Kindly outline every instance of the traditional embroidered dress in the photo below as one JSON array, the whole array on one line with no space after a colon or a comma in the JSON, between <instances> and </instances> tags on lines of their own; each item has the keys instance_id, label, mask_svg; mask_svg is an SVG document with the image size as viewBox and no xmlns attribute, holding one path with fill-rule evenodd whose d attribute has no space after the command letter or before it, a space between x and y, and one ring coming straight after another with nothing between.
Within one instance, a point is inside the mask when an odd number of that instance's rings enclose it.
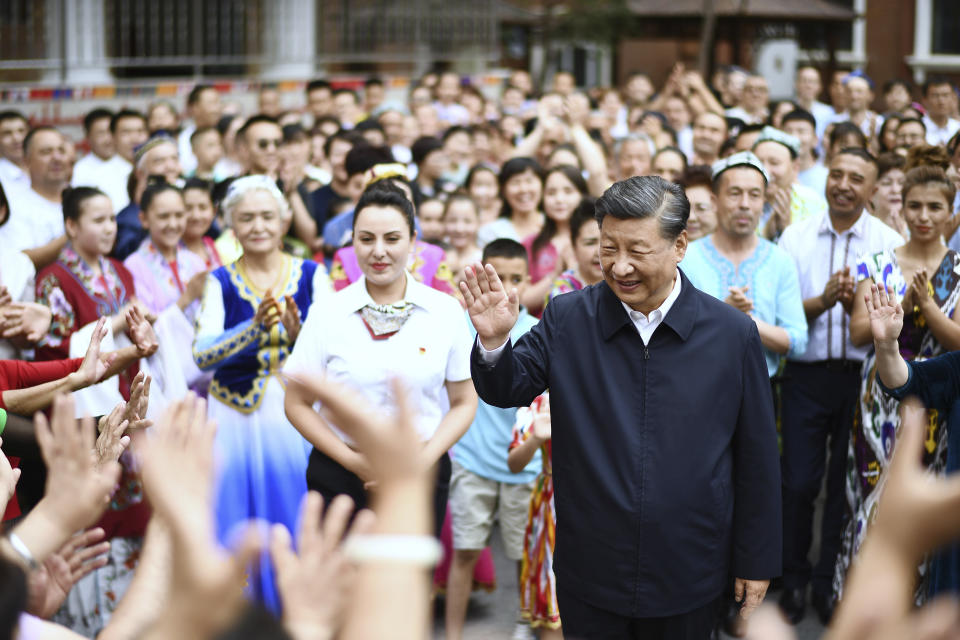
<instances>
[{"instance_id":1,"label":"traditional embroidered dress","mask_svg":"<svg viewBox=\"0 0 960 640\"><path fill-rule=\"evenodd\" d=\"M132 276L123 265L113 259L102 257L98 260L102 275L96 275L93 270L68 244L63 250L55 263L45 268L37 276L36 299L51 308L53 316L50 332L37 348L37 360L55 360L83 355L89 342L76 335L82 328L94 325L99 318L113 315L134 298L135 290ZM103 628L132 579L149 515L140 480L134 471L132 454L125 452L121 457L122 475L107 510L98 525L104 528L111 543L106 566L93 572L75 585L55 619L79 633L92 637ZM136 362L119 375L95 386L114 394L109 407L117 395L129 400L130 383L138 371ZM77 392L78 406L84 403L82 392ZM77 344L71 344L75 336Z\"/></svg>"},{"instance_id":2,"label":"traditional embroidered dress","mask_svg":"<svg viewBox=\"0 0 960 640\"><path fill-rule=\"evenodd\" d=\"M872 349L863 363L858 407L848 449L846 491L848 502L848 518L834 577L834 592L840 596L849 566L858 553L874 517L886 478L885 473L898 440L900 427L899 402L884 393L876 382L876 354ZM909 361L922 361L938 355L944 351L918 311L906 308L902 330L898 339L901 357ZM953 317L960 297L960 255L949 249L928 285L928 294L948 317ZM858 265L857 281L868 278L893 290L900 301L908 287L893 249L869 256L865 256ZM922 461L932 473L942 475L946 463L947 415L930 409ZM915 600L919 605L925 600L929 575L929 560L919 565Z\"/></svg>"},{"instance_id":3,"label":"traditional embroidered dress","mask_svg":"<svg viewBox=\"0 0 960 640\"><path fill-rule=\"evenodd\" d=\"M459 292L453 281L453 274L446 262L445 252L440 248L429 243L417 240L407 266L408 272L412 274L417 281L437 290L459 298ZM340 291L359 279L362 274L353 245L339 249L335 254L331 268L331 278L335 290Z\"/></svg>"},{"instance_id":4,"label":"traditional embroidered dress","mask_svg":"<svg viewBox=\"0 0 960 640\"><path fill-rule=\"evenodd\" d=\"M551 300L559 295L582 289L585 285L582 281L576 269L570 269L561 273L559 277L554 280L553 287L547 297L545 304L550 302Z\"/></svg>"},{"instance_id":5,"label":"traditional embroidered dress","mask_svg":"<svg viewBox=\"0 0 960 640\"><path fill-rule=\"evenodd\" d=\"M294 532L300 503L306 491L306 465L311 446L286 419L284 408L284 384L278 375L293 345L281 322L267 330L253 320L265 293L257 288L245 274L241 260L214 270L208 278L198 318L194 357L199 368L215 371L209 389L209 416L217 421L216 452L219 466L216 510L218 538L226 543L235 533L234 528L253 518L283 524ZM288 294L295 300L304 321L313 301L330 292L329 280L322 266L284 254L284 262L272 292L279 302ZM264 561L260 576L249 585L252 594L279 610L279 597L274 586L271 566Z\"/></svg>"},{"instance_id":6,"label":"traditional embroidered dress","mask_svg":"<svg viewBox=\"0 0 960 640\"><path fill-rule=\"evenodd\" d=\"M551 441L547 440L541 448L543 469L535 481L534 488L531 498L528 523L524 538L524 553L521 565L520 588L521 616L530 622L531 627L558 629L561 625L557 603L555 578L552 567L555 544L556 515L553 496ZM518 409L510 450L515 449L532 436L535 418L549 407L549 391L537 397L530 406Z\"/></svg>"},{"instance_id":7,"label":"traditional embroidered dress","mask_svg":"<svg viewBox=\"0 0 960 640\"><path fill-rule=\"evenodd\" d=\"M204 395L211 376L200 371L193 361L192 348L195 332L194 323L200 303L195 302L182 312L176 304L192 277L207 270L204 260L181 245L177 249L174 261L167 261L149 237L123 263L133 276L138 298L150 312L159 316L153 326L161 348L158 366L150 372L168 397L175 399L182 397L189 387Z\"/></svg>"}]
</instances>

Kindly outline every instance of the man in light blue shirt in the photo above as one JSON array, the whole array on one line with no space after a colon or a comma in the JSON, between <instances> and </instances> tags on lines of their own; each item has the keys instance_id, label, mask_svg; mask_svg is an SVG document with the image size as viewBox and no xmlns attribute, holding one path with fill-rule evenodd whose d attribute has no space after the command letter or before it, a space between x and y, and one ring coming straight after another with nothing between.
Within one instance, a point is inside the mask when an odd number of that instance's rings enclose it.
<instances>
[{"instance_id":1,"label":"man in light blue shirt","mask_svg":"<svg viewBox=\"0 0 960 640\"><path fill-rule=\"evenodd\" d=\"M807 344L807 328L796 267L788 254L772 243L756 235L756 229L763 208L767 184L767 173L759 159L751 152L741 152L713 164L713 189L717 204L718 225L715 233L690 244L681 265L683 271L697 288L739 309L754 319L763 345L769 376L776 374L781 356L803 354Z\"/></svg>"}]
</instances>

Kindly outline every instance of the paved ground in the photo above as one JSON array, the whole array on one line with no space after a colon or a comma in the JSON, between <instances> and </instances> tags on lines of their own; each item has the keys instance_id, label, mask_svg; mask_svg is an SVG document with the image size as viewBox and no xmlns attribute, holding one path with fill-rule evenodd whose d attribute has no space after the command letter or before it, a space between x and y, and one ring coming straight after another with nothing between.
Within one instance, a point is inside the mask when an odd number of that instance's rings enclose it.
<instances>
[{"instance_id":1,"label":"paved ground","mask_svg":"<svg viewBox=\"0 0 960 640\"><path fill-rule=\"evenodd\" d=\"M517 583L514 565L504 557L499 533L495 531L492 538L497 577L497 589L494 593L475 592L470 599L464 636L464 640L492 640L509 639L513 631L517 612ZM797 628L798 640L814 640L822 635L823 629L812 610ZM441 597L436 603L435 614L434 639L439 640L445 638L443 619L443 601ZM773 593L767 596L775 602L779 594Z\"/></svg>"}]
</instances>

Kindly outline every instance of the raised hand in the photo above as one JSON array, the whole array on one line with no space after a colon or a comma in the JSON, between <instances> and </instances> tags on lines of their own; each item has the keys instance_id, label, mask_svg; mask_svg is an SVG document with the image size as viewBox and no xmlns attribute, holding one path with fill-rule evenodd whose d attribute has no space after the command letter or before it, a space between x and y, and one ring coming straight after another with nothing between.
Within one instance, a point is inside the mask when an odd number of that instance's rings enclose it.
<instances>
[{"instance_id":1,"label":"raised hand","mask_svg":"<svg viewBox=\"0 0 960 640\"><path fill-rule=\"evenodd\" d=\"M296 552L292 549L290 534L282 524L274 525L271 532L270 551L274 564L283 606L283 619L286 629L296 640L334 637L340 627L346 607L350 601L355 580L355 570L347 561L342 551L342 543L355 535L369 533L374 523L373 512L365 511L359 512L348 532L347 525L353 510L353 502L348 496L337 496L323 515L323 498L315 492L309 492L303 502Z\"/></svg>"},{"instance_id":2,"label":"raised hand","mask_svg":"<svg viewBox=\"0 0 960 640\"><path fill-rule=\"evenodd\" d=\"M151 420L146 419L149 401L151 377L140 371L135 377L130 386L130 399L123 407L122 419L128 423L127 428L131 430L141 430L149 427L153 424Z\"/></svg>"},{"instance_id":3,"label":"raised hand","mask_svg":"<svg viewBox=\"0 0 960 640\"><path fill-rule=\"evenodd\" d=\"M300 311L294 299L289 295L284 298L285 306L280 316L280 320L284 328L288 333L291 343L297 340L301 326L301 322Z\"/></svg>"},{"instance_id":4,"label":"raised hand","mask_svg":"<svg viewBox=\"0 0 960 640\"><path fill-rule=\"evenodd\" d=\"M130 440L129 436L124 435L129 423L124 417L125 403L118 403L109 414L102 416L97 426L99 434L96 441L94 452L97 468L102 468L105 464L118 461L120 456L129 444Z\"/></svg>"},{"instance_id":5,"label":"raised hand","mask_svg":"<svg viewBox=\"0 0 960 640\"><path fill-rule=\"evenodd\" d=\"M216 424L206 418L206 403L189 392L184 399L172 404L149 435L144 432L135 433L134 446L141 459L144 487L156 514L169 528L173 551L172 575L167 617L159 624L152 637L212 637L232 622L243 603L242 587L248 566L262 546L253 528L247 531L237 556L232 556L215 543L212 501L213 483L213 442Z\"/></svg>"},{"instance_id":6,"label":"raised hand","mask_svg":"<svg viewBox=\"0 0 960 640\"><path fill-rule=\"evenodd\" d=\"M104 541L105 533L102 528L93 528L74 536L58 551L47 558L37 571L31 572L29 579L29 591L27 611L33 615L43 619L53 616L63 603L74 584L93 571L106 565L108 559L105 554L109 551L110 543Z\"/></svg>"},{"instance_id":7,"label":"raised hand","mask_svg":"<svg viewBox=\"0 0 960 640\"><path fill-rule=\"evenodd\" d=\"M44 497L40 504L47 503L45 513L50 516L63 528L59 530L67 535L95 523L107 506L107 499L112 492L120 473L120 465L116 462L108 462L98 467L91 454L94 449L93 418L75 419L75 406L72 396L58 396L54 401L49 422L42 412L36 413L34 418L37 440L48 471Z\"/></svg>"},{"instance_id":8,"label":"raised hand","mask_svg":"<svg viewBox=\"0 0 960 640\"><path fill-rule=\"evenodd\" d=\"M866 308L870 319L871 331L875 342L880 343L897 341L903 326L903 318L904 314L902 306L895 301L892 290L873 284L865 297Z\"/></svg>"},{"instance_id":9,"label":"raised hand","mask_svg":"<svg viewBox=\"0 0 960 640\"><path fill-rule=\"evenodd\" d=\"M540 409L534 416L532 427L533 435L540 440L545 441L551 439L552 429L550 406L549 402L543 402Z\"/></svg>"},{"instance_id":10,"label":"raised hand","mask_svg":"<svg viewBox=\"0 0 960 640\"><path fill-rule=\"evenodd\" d=\"M414 420L403 385L394 379L391 388L396 410L392 418L368 411L369 403L357 392L323 378L311 377L288 376L288 384L295 385L303 396L312 402L319 401L322 406L321 413L328 422L353 438L368 463L372 480L382 484L389 480L426 479L433 462L425 460L421 439L414 426Z\"/></svg>"},{"instance_id":11,"label":"raised hand","mask_svg":"<svg viewBox=\"0 0 960 640\"><path fill-rule=\"evenodd\" d=\"M126 313L126 322L129 336L131 341L137 349L138 353L141 357L148 357L153 355L157 350L159 346L156 334L154 332L148 317L137 304L132 304L128 309Z\"/></svg>"},{"instance_id":12,"label":"raised hand","mask_svg":"<svg viewBox=\"0 0 960 640\"><path fill-rule=\"evenodd\" d=\"M46 335L50 328L52 320L52 312L47 306L34 302L14 302L4 306L2 313L2 337L7 339L17 337L21 337L31 344L37 342Z\"/></svg>"},{"instance_id":13,"label":"raised hand","mask_svg":"<svg viewBox=\"0 0 960 640\"><path fill-rule=\"evenodd\" d=\"M107 325L107 317L100 317L92 333L90 342L81 365L74 374L77 380L76 388L89 386L98 382L103 378L116 358L115 353L101 355L100 350L101 343L111 329Z\"/></svg>"},{"instance_id":14,"label":"raised hand","mask_svg":"<svg viewBox=\"0 0 960 640\"><path fill-rule=\"evenodd\" d=\"M519 315L519 298L515 287L506 292L494 268L490 265L482 266L478 263L465 268L464 279L460 284L460 290L463 295L467 310L482 345L490 351L504 345Z\"/></svg>"},{"instance_id":15,"label":"raised hand","mask_svg":"<svg viewBox=\"0 0 960 640\"><path fill-rule=\"evenodd\" d=\"M927 304L931 302L931 298L929 292L928 275L926 269L921 269L913 275L910 287L913 303L922 310Z\"/></svg>"},{"instance_id":16,"label":"raised hand","mask_svg":"<svg viewBox=\"0 0 960 640\"><path fill-rule=\"evenodd\" d=\"M185 286L177 305L183 310L190 306L194 301L198 300L202 296L208 273L207 271L201 271L190 278Z\"/></svg>"}]
</instances>

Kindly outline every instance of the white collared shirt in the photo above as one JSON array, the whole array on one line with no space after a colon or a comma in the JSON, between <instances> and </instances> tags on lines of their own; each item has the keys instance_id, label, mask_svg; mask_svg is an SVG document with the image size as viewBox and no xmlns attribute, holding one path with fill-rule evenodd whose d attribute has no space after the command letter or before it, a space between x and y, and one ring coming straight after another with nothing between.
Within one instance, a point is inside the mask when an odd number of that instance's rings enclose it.
<instances>
[{"instance_id":1,"label":"white collared shirt","mask_svg":"<svg viewBox=\"0 0 960 640\"><path fill-rule=\"evenodd\" d=\"M470 355L473 339L465 314L456 299L420 283L408 275L404 300L415 306L409 317L398 332L386 339L373 340L359 312L366 304L373 304L363 277L332 296L324 296L311 306L295 346L284 366L286 373L325 375L331 380L356 389L366 397L373 410L391 413L394 406L391 396L391 378L403 380L412 410L417 415L416 428L424 442L432 437L449 407L445 383L470 379ZM335 428L338 437L349 443L350 438Z\"/></svg>"},{"instance_id":2,"label":"white collared shirt","mask_svg":"<svg viewBox=\"0 0 960 640\"><path fill-rule=\"evenodd\" d=\"M922 120L925 126L927 144L935 146L941 145L945 145L960 128L960 121L952 118L948 118L944 127L940 127L928 116L923 116Z\"/></svg>"},{"instance_id":3,"label":"white collared shirt","mask_svg":"<svg viewBox=\"0 0 960 640\"><path fill-rule=\"evenodd\" d=\"M856 278L857 266L862 257L903 245L903 238L895 231L864 210L851 228L841 233L836 232L832 225L828 212L788 225L778 244L794 259L798 271L802 300L810 299L821 295L831 275L845 266L849 267L851 275ZM849 338L849 317L839 302L808 323L808 345L804 354L789 359L799 361L810 362L833 359L863 360L871 346L854 347Z\"/></svg>"},{"instance_id":4,"label":"white collared shirt","mask_svg":"<svg viewBox=\"0 0 960 640\"><path fill-rule=\"evenodd\" d=\"M114 212L118 212L127 206L130 202L127 190L128 179L133 167L127 160L117 154L106 160L100 158L91 152L79 160L75 165L71 182L72 186L85 186L96 187L102 191L110 198Z\"/></svg>"},{"instance_id":5,"label":"white collared shirt","mask_svg":"<svg viewBox=\"0 0 960 640\"><path fill-rule=\"evenodd\" d=\"M629 307L625 302L620 301L631 320L634 324L644 344L648 345L651 338L656 329L661 323L679 296L681 289L681 278L678 271L676 272L674 285L670 293L661 305L646 315Z\"/></svg>"},{"instance_id":6,"label":"white collared shirt","mask_svg":"<svg viewBox=\"0 0 960 640\"><path fill-rule=\"evenodd\" d=\"M61 204L49 201L31 188L7 194L10 209L8 221L0 227L0 245L6 250L22 251L42 246L65 234L64 222Z\"/></svg>"},{"instance_id":7,"label":"white collared shirt","mask_svg":"<svg viewBox=\"0 0 960 640\"><path fill-rule=\"evenodd\" d=\"M675 281L671 292L660 306L646 315L641 312L634 310L621 300L622 305L645 345L649 344L650 339L678 298L681 291L681 278L678 270L675 274ZM480 348L481 359L487 364L494 365L499 359L501 354L510 338L501 345L493 350L487 350L479 340L476 341Z\"/></svg>"}]
</instances>

